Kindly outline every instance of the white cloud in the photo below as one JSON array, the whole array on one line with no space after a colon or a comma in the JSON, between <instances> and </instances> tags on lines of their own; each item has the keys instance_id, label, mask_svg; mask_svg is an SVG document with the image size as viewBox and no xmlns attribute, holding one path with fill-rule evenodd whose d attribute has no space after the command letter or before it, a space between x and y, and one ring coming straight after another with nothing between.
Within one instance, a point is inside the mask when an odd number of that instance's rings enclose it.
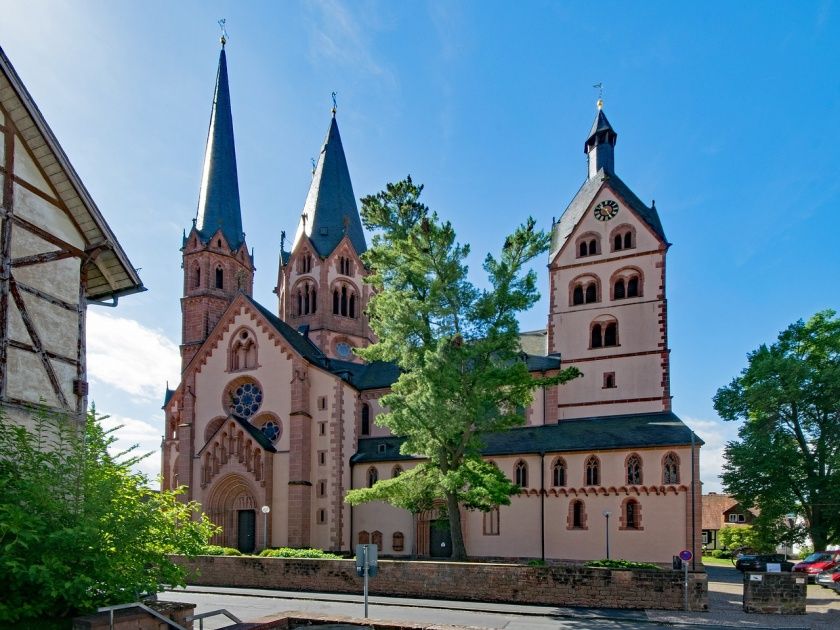
<instances>
[{"instance_id":1,"label":"white cloud","mask_svg":"<svg viewBox=\"0 0 840 630\"><path fill-rule=\"evenodd\" d=\"M178 346L160 332L145 327L135 320L121 318L90 309L87 315L87 347L88 375L92 381L107 385L132 395L138 402L157 401L162 398L162 391L166 381L173 385L179 381L180 363Z\"/></svg>"},{"instance_id":2,"label":"white cloud","mask_svg":"<svg viewBox=\"0 0 840 630\"><path fill-rule=\"evenodd\" d=\"M722 492L720 476L724 460L723 453L727 442L737 437L737 424L724 422L720 420L714 420L691 418L683 418L684 422L705 442L700 452L700 477L703 482L703 493L714 492Z\"/></svg>"},{"instance_id":3,"label":"white cloud","mask_svg":"<svg viewBox=\"0 0 840 630\"><path fill-rule=\"evenodd\" d=\"M134 470L144 473L148 477L150 487L157 488L156 478L160 473L160 461L161 429L141 420L115 415L113 415L102 421L102 426L106 429L121 427L112 434L116 440L109 450L113 456L133 446L138 445L131 455L137 456L152 453L150 455L136 464Z\"/></svg>"}]
</instances>

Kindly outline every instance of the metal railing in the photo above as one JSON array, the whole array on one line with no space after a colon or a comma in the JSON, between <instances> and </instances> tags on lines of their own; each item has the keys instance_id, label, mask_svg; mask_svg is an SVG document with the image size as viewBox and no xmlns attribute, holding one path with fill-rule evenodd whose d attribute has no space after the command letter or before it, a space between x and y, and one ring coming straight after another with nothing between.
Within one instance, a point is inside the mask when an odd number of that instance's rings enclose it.
<instances>
[{"instance_id":1,"label":"metal railing","mask_svg":"<svg viewBox=\"0 0 840 630\"><path fill-rule=\"evenodd\" d=\"M234 615L225 609L216 610L186 617L185 620L190 621L198 620L200 630L203 630L203 620L208 617L219 615L224 615L232 621L236 623L242 623L242 621Z\"/></svg>"},{"instance_id":2,"label":"metal railing","mask_svg":"<svg viewBox=\"0 0 840 630\"><path fill-rule=\"evenodd\" d=\"M135 603L123 604L98 608L96 612L109 612L109 626L110 630L114 630L114 611L119 610L133 608L138 608L164 622L176 630L188 630L184 627L142 603L137 602Z\"/></svg>"}]
</instances>

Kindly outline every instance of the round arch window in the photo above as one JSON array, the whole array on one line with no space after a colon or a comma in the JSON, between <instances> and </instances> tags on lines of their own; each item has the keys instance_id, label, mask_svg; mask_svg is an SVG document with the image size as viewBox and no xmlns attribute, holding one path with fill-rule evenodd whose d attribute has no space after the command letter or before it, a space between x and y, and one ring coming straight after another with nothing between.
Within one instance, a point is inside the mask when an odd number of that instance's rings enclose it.
<instances>
[{"instance_id":1,"label":"round arch window","mask_svg":"<svg viewBox=\"0 0 840 630\"><path fill-rule=\"evenodd\" d=\"M273 420L269 420L260 429L265 436L272 442L274 442L279 438L281 431L279 424Z\"/></svg>"},{"instance_id":2,"label":"round arch window","mask_svg":"<svg viewBox=\"0 0 840 630\"><path fill-rule=\"evenodd\" d=\"M247 419L253 416L259 409L261 405L263 396L262 392L257 384L252 382L246 382L236 387L232 393L231 397L232 403L232 413L242 418Z\"/></svg>"}]
</instances>

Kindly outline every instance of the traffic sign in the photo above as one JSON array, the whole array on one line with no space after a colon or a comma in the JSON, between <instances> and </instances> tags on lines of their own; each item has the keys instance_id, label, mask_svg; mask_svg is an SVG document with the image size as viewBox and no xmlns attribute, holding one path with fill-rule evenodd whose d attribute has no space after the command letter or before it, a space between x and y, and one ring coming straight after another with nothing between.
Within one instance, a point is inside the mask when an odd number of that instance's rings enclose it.
<instances>
[{"instance_id":1,"label":"traffic sign","mask_svg":"<svg viewBox=\"0 0 840 630\"><path fill-rule=\"evenodd\" d=\"M685 562L687 562L691 560L693 556L692 552L689 550L683 550L679 553L679 557Z\"/></svg>"}]
</instances>

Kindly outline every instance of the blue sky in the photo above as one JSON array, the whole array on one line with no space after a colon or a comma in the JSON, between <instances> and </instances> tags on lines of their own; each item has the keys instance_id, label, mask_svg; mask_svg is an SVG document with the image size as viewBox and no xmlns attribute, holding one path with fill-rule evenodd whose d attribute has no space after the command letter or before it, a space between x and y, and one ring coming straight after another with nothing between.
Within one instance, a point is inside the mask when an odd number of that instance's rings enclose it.
<instances>
[{"instance_id":1,"label":"blue sky","mask_svg":"<svg viewBox=\"0 0 840 630\"><path fill-rule=\"evenodd\" d=\"M255 298L272 308L281 229L292 235L310 180L310 157L316 156L328 125L331 91L338 92L340 125L357 199L409 174L426 185L425 202L454 223L462 241L472 244L477 282L481 258L530 213L547 230L585 178L583 142L595 114L596 82L605 83L605 111L618 133L616 172L645 201L655 200L671 247L667 269L674 408L707 441L701 470L706 490L717 490L721 446L737 427L717 420L710 398L745 366L747 353L794 321L838 304L836 212L840 206L839 6L832 2L397 2L146 2L0 0L0 41L148 287L147 293L123 299L116 310L91 308L89 336L92 396L99 409L125 425L121 439L156 450L162 431L161 399L166 381L177 382L181 292L180 237L195 213L218 51L217 18L228 19L228 57L244 228L257 259ZM523 330L546 326L546 299L521 319ZM548 292L544 261L538 262L542 290ZM143 465L148 473L159 468L156 454Z\"/></svg>"}]
</instances>

